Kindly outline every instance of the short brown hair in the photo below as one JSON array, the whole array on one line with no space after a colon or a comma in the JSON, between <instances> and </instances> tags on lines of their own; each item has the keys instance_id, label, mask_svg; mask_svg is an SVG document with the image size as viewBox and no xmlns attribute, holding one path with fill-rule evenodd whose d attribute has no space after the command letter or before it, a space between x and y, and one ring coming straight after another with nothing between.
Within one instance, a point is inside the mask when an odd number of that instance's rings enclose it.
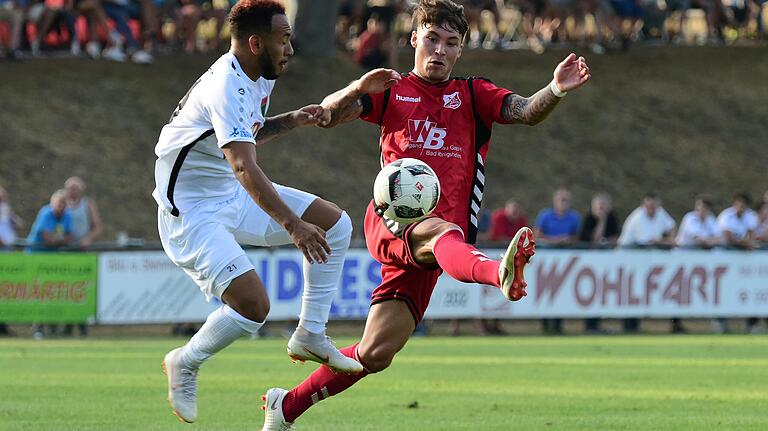
<instances>
[{"instance_id":1,"label":"short brown hair","mask_svg":"<svg viewBox=\"0 0 768 431\"><path fill-rule=\"evenodd\" d=\"M413 27L416 29L426 25L436 25L448 30L453 30L459 32L463 38L468 29L468 23L465 16L463 6L457 4L449 0L421 0L418 6L416 6L413 12Z\"/></svg>"},{"instance_id":2,"label":"short brown hair","mask_svg":"<svg viewBox=\"0 0 768 431\"><path fill-rule=\"evenodd\" d=\"M248 38L254 34L265 35L272 31L272 17L275 15L285 14L285 8L283 4L276 0L240 0L230 11L229 18L231 33L236 39L243 40Z\"/></svg>"}]
</instances>

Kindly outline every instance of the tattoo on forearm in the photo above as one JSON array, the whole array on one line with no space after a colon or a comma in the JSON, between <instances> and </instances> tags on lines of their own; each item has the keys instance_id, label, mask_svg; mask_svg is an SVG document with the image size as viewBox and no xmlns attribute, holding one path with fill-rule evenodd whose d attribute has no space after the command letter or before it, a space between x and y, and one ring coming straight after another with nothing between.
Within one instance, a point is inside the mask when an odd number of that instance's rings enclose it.
<instances>
[{"instance_id":1,"label":"tattoo on forearm","mask_svg":"<svg viewBox=\"0 0 768 431\"><path fill-rule=\"evenodd\" d=\"M506 97L502 109L502 114L505 119L512 123L520 123L529 125L533 125L537 124L543 120L549 115L559 102L560 98L556 97L547 86L532 96L527 98L513 94Z\"/></svg>"},{"instance_id":2,"label":"tattoo on forearm","mask_svg":"<svg viewBox=\"0 0 768 431\"><path fill-rule=\"evenodd\" d=\"M285 114L265 119L264 125L257 132L255 138L257 145L263 144L280 135L289 131L295 127L291 124L290 114Z\"/></svg>"}]
</instances>

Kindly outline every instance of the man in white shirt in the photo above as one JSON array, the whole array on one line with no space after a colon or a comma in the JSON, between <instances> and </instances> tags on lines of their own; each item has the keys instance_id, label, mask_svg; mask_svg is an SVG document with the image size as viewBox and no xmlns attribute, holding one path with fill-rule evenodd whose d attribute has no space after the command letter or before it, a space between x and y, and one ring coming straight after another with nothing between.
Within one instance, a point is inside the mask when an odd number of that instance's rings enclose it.
<instances>
[{"instance_id":1,"label":"man in white shirt","mask_svg":"<svg viewBox=\"0 0 768 431\"><path fill-rule=\"evenodd\" d=\"M168 256L194 280L209 300L215 296L225 304L209 315L205 323L186 345L167 353L162 365L168 377L168 397L175 414L186 423L197 419L196 392L197 372L202 363L243 335L256 333L269 313L269 300L264 285L239 243L260 246L269 246L293 243L304 255L304 289L299 325L288 343L288 354L295 360L310 360L325 364L336 372L353 373L363 369L359 362L341 354L325 335L325 328L350 240L352 225L349 216L335 205L308 193L272 183L257 164L255 147L295 127L324 124L330 121L330 112L315 104L273 117L265 117L274 83L292 54L291 29L282 4L272 0L241 0L230 11L231 50L218 59L193 85L179 103L168 124L163 127L155 151L158 157L155 169L156 189L152 193L158 204L158 225L162 245ZM382 92L394 83L388 71L372 71L358 80L362 94Z\"/></svg>"},{"instance_id":2,"label":"man in white shirt","mask_svg":"<svg viewBox=\"0 0 768 431\"><path fill-rule=\"evenodd\" d=\"M648 193L643 199L642 205L634 210L626 219L622 229L622 232L618 240L618 246L667 246L672 245L675 231L676 222L661 205L659 200L656 195Z\"/></svg>"},{"instance_id":3,"label":"man in white shirt","mask_svg":"<svg viewBox=\"0 0 768 431\"><path fill-rule=\"evenodd\" d=\"M698 197L695 201L695 205L694 210L686 214L682 219L676 240L676 245L680 247L693 247L710 248L720 243L720 234L716 219L712 211L712 205L709 200L703 197Z\"/></svg>"},{"instance_id":4,"label":"man in white shirt","mask_svg":"<svg viewBox=\"0 0 768 431\"><path fill-rule=\"evenodd\" d=\"M751 201L749 196L742 193L735 196L731 207L727 208L721 212L717 219L718 226L722 233L724 244L731 247L750 249L755 248L757 245L754 238L756 230L758 226L758 218L756 213L749 208Z\"/></svg>"}]
</instances>

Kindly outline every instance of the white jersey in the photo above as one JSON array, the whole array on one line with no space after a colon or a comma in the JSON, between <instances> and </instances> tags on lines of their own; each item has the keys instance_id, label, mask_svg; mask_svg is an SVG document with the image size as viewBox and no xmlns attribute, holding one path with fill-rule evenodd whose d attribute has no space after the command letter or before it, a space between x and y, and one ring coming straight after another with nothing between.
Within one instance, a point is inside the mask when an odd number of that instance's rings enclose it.
<instances>
[{"instance_id":1,"label":"white jersey","mask_svg":"<svg viewBox=\"0 0 768 431\"><path fill-rule=\"evenodd\" d=\"M189 210L204 200L222 200L232 197L240 186L221 149L226 144L235 141L255 143L254 136L263 124L274 82L263 78L253 81L244 73L233 53L226 53L217 60L196 82L179 103L170 120L162 129L155 151L158 158L155 167L155 178L156 186L153 195L158 204L176 216Z\"/></svg>"}]
</instances>

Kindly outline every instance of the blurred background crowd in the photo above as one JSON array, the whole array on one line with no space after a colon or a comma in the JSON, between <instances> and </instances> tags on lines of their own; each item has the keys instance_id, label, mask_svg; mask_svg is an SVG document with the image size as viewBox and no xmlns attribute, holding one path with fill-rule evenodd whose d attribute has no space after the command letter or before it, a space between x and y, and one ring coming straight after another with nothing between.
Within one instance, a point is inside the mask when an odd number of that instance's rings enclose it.
<instances>
[{"instance_id":1,"label":"blurred background crowd","mask_svg":"<svg viewBox=\"0 0 768 431\"><path fill-rule=\"evenodd\" d=\"M626 50L634 43L689 45L747 43L751 40L765 39L766 0L463 0L470 27L465 47L495 50L529 49L539 54L549 47L588 46L593 53L601 54L609 50ZM190 52L216 50L228 40L226 17L233 0L0 0L0 38L5 58L13 60L35 57L71 55L148 64L159 54L176 51ZM337 45L354 55L355 60L366 67L395 66L395 48L407 45L411 29L410 2L406 0L337 0L329 3L339 7L336 25ZM287 2L288 11L296 11L296 0Z\"/></svg>"}]
</instances>

